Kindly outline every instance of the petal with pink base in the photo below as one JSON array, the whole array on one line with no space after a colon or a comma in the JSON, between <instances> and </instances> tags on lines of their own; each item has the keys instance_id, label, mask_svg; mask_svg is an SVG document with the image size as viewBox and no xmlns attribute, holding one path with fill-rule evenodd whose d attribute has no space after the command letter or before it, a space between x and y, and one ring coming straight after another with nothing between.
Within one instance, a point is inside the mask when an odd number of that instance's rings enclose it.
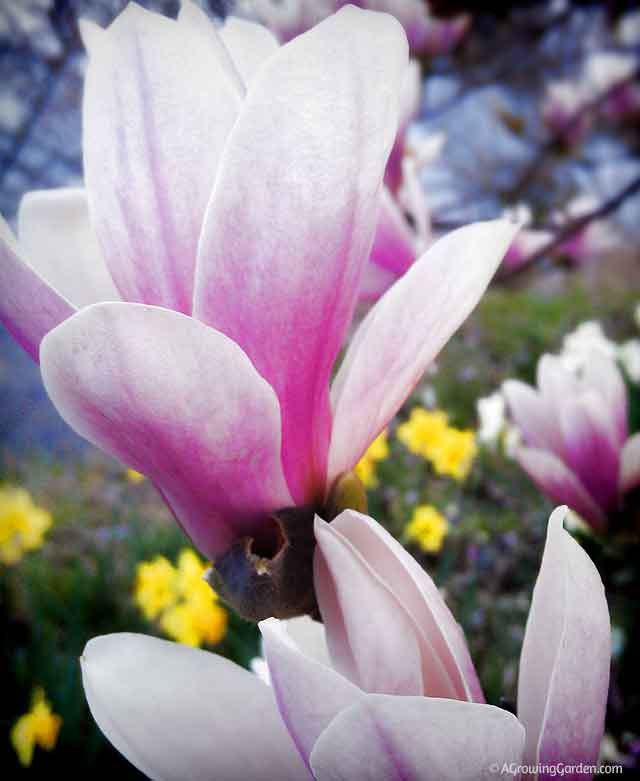
<instances>
[{"instance_id":1,"label":"petal with pink base","mask_svg":"<svg viewBox=\"0 0 640 781\"><path fill-rule=\"evenodd\" d=\"M242 110L230 136L207 213L199 249L194 310L195 316L230 336L243 348L263 377L272 384L280 399L283 421L283 462L288 483L297 504L323 499L330 423L328 388L331 373L355 307L361 275L373 240L383 170L396 128L398 88L407 60L406 42L400 26L392 17L347 8L290 42L265 61L250 84Z\"/></svg>"},{"instance_id":2,"label":"petal with pink base","mask_svg":"<svg viewBox=\"0 0 640 781\"><path fill-rule=\"evenodd\" d=\"M535 586L521 656L518 689L518 716L526 730L525 764L596 764L604 728L604 719L608 688L611 643L609 616L603 585L596 568L587 555L562 527L567 507L555 509L550 519L541 569ZM573 776L573 778L591 778L591 774ZM551 777L542 772L540 779Z\"/></svg>"},{"instance_id":3,"label":"petal with pink base","mask_svg":"<svg viewBox=\"0 0 640 781\"><path fill-rule=\"evenodd\" d=\"M311 766L318 781L439 781L484 781L502 778L503 765L520 764L525 732L515 717L507 711L491 706L444 699L369 695L365 700L342 711L319 738L311 755Z\"/></svg>"},{"instance_id":4,"label":"petal with pink base","mask_svg":"<svg viewBox=\"0 0 640 781\"><path fill-rule=\"evenodd\" d=\"M38 363L40 343L46 334L74 313L74 307L55 290L32 268L23 261L16 240L8 226L0 216L0 321L22 348Z\"/></svg>"},{"instance_id":5,"label":"petal with pink base","mask_svg":"<svg viewBox=\"0 0 640 781\"><path fill-rule=\"evenodd\" d=\"M380 300L359 327L332 386L331 397L334 418L329 458L329 485L341 474L352 469L368 446L392 418L436 355L473 309L484 292L517 230L517 226L504 220L474 224L455 231L436 242Z\"/></svg>"},{"instance_id":6,"label":"petal with pink base","mask_svg":"<svg viewBox=\"0 0 640 781\"><path fill-rule=\"evenodd\" d=\"M169 310L130 303L97 304L78 313L49 334L42 345L42 372L46 389L61 415L79 434L149 477L156 485L197 547L214 559L241 535L252 534L260 538L267 533L267 516L271 510L292 505L280 464L280 420L277 398L268 384L259 376L242 350L225 336L192 319Z\"/></svg>"},{"instance_id":7,"label":"petal with pink base","mask_svg":"<svg viewBox=\"0 0 640 781\"><path fill-rule=\"evenodd\" d=\"M332 521L331 527L342 534L353 546L376 574L388 587L414 620L421 637L424 690L425 696L438 696L483 702L484 699L462 630L454 618L433 581L403 547L379 524L370 517L347 509Z\"/></svg>"},{"instance_id":8,"label":"petal with pink base","mask_svg":"<svg viewBox=\"0 0 640 781\"><path fill-rule=\"evenodd\" d=\"M305 655L296 645L293 638L289 636L284 622L272 618L260 623L263 640L263 647L275 696L282 718L306 765L316 740L337 714L363 697L364 693L328 665L322 664Z\"/></svg>"},{"instance_id":9,"label":"petal with pink base","mask_svg":"<svg viewBox=\"0 0 640 781\"><path fill-rule=\"evenodd\" d=\"M527 445L531 447L551 450L561 459L564 454L564 444L560 428L555 419L555 410L549 402L535 389L528 385L517 380L508 380L503 385L503 390L513 421L520 430Z\"/></svg>"},{"instance_id":10,"label":"petal with pink base","mask_svg":"<svg viewBox=\"0 0 640 781\"><path fill-rule=\"evenodd\" d=\"M560 409L560 422L565 444L565 461L594 500L606 512L616 511L618 503L619 463L619 448L616 441L617 436L610 417L603 407L601 397L588 391L577 399L565 399Z\"/></svg>"},{"instance_id":11,"label":"petal with pink base","mask_svg":"<svg viewBox=\"0 0 640 781\"><path fill-rule=\"evenodd\" d=\"M422 666L417 627L409 614L386 584L375 573L361 555L340 532L316 517L315 530L317 545L314 562L314 579L317 601L325 624L330 655L337 670L353 683L365 691L407 695L423 693Z\"/></svg>"},{"instance_id":12,"label":"petal with pink base","mask_svg":"<svg viewBox=\"0 0 640 781\"><path fill-rule=\"evenodd\" d=\"M604 513L587 491L577 477L565 464L553 454L546 451L534 448L521 447L516 450L516 458L522 467L534 481L540 489L544 493L555 502L567 504L595 529L599 531L603 530L606 524L606 519Z\"/></svg>"}]
</instances>

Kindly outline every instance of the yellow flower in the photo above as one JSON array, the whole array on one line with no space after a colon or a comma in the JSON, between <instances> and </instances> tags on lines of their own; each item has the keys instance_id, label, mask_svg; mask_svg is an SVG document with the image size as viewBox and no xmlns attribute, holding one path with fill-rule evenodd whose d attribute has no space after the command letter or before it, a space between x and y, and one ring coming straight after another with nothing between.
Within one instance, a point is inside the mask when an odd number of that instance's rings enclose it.
<instances>
[{"instance_id":1,"label":"yellow flower","mask_svg":"<svg viewBox=\"0 0 640 781\"><path fill-rule=\"evenodd\" d=\"M398 426L397 435L399 440L413 453L429 459L433 451L439 444L448 427L448 416L441 410L430 411L420 407L413 407L408 420Z\"/></svg>"},{"instance_id":2,"label":"yellow flower","mask_svg":"<svg viewBox=\"0 0 640 781\"><path fill-rule=\"evenodd\" d=\"M134 599L148 620L153 620L164 610L176 603L175 583L177 576L176 568L163 556L156 556L152 561L138 563L134 591Z\"/></svg>"},{"instance_id":3,"label":"yellow flower","mask_svg":"<svg viewBox=\"0 0 640 781\"><path fill-rule=\"evenodd\" d=\"M374 440L356 466L354 471L365 487L370 488L375 487L378 483L376 472L376 465L378 461L383 460L389 456L389 449L386 430L384 430Z\"/></svg>"},{"instance_id":4,"label":"yellow flower","mask_svg":"<svg viewBox=\"0 0 640 781\"><path fill-rule=\"evenodd\" d=\"M46 531L52 526L52 517L50 513L35 504L29 494L22 488L9 486L0 489L0 562L9 565L17 563L27 551L36 549L42 545Z\"/></svg>"},{"instance_id":5,"label":"yellow flower","mask_svg":"<svg viewBox=\"0 0 640 781\"><path fill-rule=\"evenodd\" d=\"M420 505L415 508L411 519L405 528L404 535L407 540L417 544L425 553L436 553L441 550L444 539L448 532L449 526L447 518L431 505Z\"/></svg>"},{"instance_id":6,"label":"yellow flower","mask_svg":"<svg viewBox=\"0 0 640 781\"><path fill-rule=\"evenodd\" d=\"M148 619L158 618L161 629L171 638L181 643L196 647L205 643L213 645L218 643L227 635L228 613L218 602L218 596L203 578L208 567L193 550L184 549L179 554L176 568L164 557L158 556L153 561L139 563L135 592L136 600Z\"/></svg>"},{"instance_id":7,"label":"yellow flower","mask_svg":"<svg viewBox=\"0 0 640 781\"><path fill-rule=\"evenodd\" d=\"M19 718L13 726L10 735L11 742L21 764L26 767L31 764L34 751L36 745L45 750L50 751L55 747L60 729L62 725L62 718L58 715L53 713L50 705L45 698L44 691L39 688L34 692L31 710Z\"/></svg>"},{"instance_id":8,"label":"yellow flower","mask_svg":"<svg viewBox=\"0 0 640 781\"><path fill-rule=\"evenodd\" d=\"M178 604L164 612L160 622L161 627L169 637L181 643L198 648L205 642L212 645L219 643L224 637L227 630L228 616L226 610L217 603L217 598L214 592L210 589L210 597L200 594Z\"/></svg>"},{"instance_id":9,"label":"yellow flower","mask_svg":"<svg viewBox=\"0 0 640 781\"><path fill-rule=\"evenodd\" d=\"M448 475L459 481L464 480L468 475L478 450L476 442L475 432L471 430L461 430L453 428L448 428L431 454L431 460L437 475Z\"/></svg>"},{"instance_id":10,"label":"yellow flower","mask_svg":"<svg viewBox=\"0 0 640 781\"><path fill-rule=\"evenodd\" d=\"M125 473L128 481L133 484L139 484L145 480L145 476L139 472L131 468L127 468Z\"/></svg>"}]
</instances>

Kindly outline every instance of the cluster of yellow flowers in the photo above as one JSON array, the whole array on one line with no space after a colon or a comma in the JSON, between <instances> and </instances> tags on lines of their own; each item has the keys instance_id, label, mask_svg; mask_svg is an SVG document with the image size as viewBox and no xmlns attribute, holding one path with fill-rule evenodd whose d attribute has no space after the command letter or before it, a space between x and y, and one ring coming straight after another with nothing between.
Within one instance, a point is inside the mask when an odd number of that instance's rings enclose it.
<instances>
[{"instance_id":1,"label":"cluster of yellow flowers","mask_svg":"<svg viewBox=\"0 0 640 781\"><path fill-rule=\"evenodd\" d=\"M378 481L376 473L376 466L377 462L383 460L389 456L389 449L387 435L387 431L383 430L371 444L361 459L356 466L354 471L363 484L367 488L373 488L378 485Z\"/></svg>"},{"instance_id":2,"label":"cluster of yellow flowers","mask_svg":"<svg viewBox=\"0 0 640 781\"><path fill-rule=\"evenodd\" d=\"M10 735L11 742L17 754L21 765L28 767L31 763L36 745L45 750L50 751L55 747L60 729L62 725L62 718L53 712L42 689L38 688L34 692L31 709L28 713L21 716L12 727Z\"/></svg>"},{"instance_id":3,"label":"cluster of yellow flowers","mask_svg":"<svg viewBox=\"0 0 640 781\"><path fill-rule=\"evenodd\" d=\"M416 544L424 553L436 553L440 551L449 528L448 520L434 507L430 505L420 505L415 508L411 519L404 529L404 536L407 541Z\"/></svg>"},{"instance_id":4,"label":"cluster of yellow flowers","mask_svg":"<svg viewBox=\"0 0 640 781\"><path fill-rule=\"evenodd\" d=\"M0 562L7 565L12 565L18 562L26 552L36 549L42 545L45 533L52 526L52 517L50 513L34 503L28 492L21 488L10 486L0 488Z\"/></svg>"},{"instance_id":5,"label":"cluster of yellow flowers","mask_svg":"<svg viewBox=\"0 0 640 781\"><path fill-rule=\"evenodd\" d=\"M181 643L196 647L206 644L213 645L220 642L226 634L228 621L227 611L219 604L217 595L203 578L207 567L192 549L184 549L179 555L176 567L163 556L156 556L152 561L138 563L134 592L135 601L149 621L158 620L160 628L171 638Z\"/></svg>"},{"instance_id":6,"label":"cluster of yellow flowers","mask_svg":"<svg viewBox=\"0 0 640 781\"><path fill-rule=\"evenodd\" d=\"M413 407L408 420L398 426L397 436L411 452L429 460L437 474L450 476L459 481L463 481L468 475L478 450L474 431L458 429L449 425L447 414L440 410L430 411L420 407Z\"/></svg>"}]
</instances>

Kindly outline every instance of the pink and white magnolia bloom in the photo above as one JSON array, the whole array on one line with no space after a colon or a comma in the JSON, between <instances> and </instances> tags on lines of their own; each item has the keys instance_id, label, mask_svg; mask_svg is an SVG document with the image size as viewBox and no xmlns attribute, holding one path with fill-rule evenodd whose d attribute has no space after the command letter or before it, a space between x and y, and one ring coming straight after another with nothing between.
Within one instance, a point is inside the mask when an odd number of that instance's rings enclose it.
<instances>
[{"instance_id":1,"label":"pink and white magnolia bloom","mask_svg":"<svg viewBox=\"0 0 640 781\"><path fill-rule=\"evenodd\" d=\"M517 380L506 381L503 388L513 420L523 433L524 445L516 450L516 458L544 493L554 501L567 504L597 531L604 531L624 507L625 494L640 485L640 434L629 437L626 389L622 375L614 361L599 350L594 350L579 370L571 371L561 356L545 355L539 361L537 373L537 390Z\"/></svg>"},{"instance_id":2,"label":"pink and white magnolia bloom","mask_svg":"<svg viewBox=\"0 0 640 781\"><path fill-rule=\"evenodd\" d=\"M465 13L448 19L440 19L432 15L428 3L424 0L353 0L353 4L367 10L389 13L401 23L407 36L411 54L437 56L447 54L457 46L470 28L471 16ZM329 15L348 4L348 0L241 0L234 6L234 12L264 24L274 33L280 42L285 43L310 28Z\"/></svg>"},{"instance_id":3,"label":"pink and white magnolia bloom","mask_svg":"<svg viewBox=\"0 0 640 781\"><path fill-rule=\"evenodd\" d=\"M84 163L87 189L28 194L21 205L18 243L5 225L0 250L0 321L40 364L46 389L62 417L82 436L150 478L199 549L214 560L239 538L250 536L273 544L276 531L268 516L273 510L295 506L322 507L335 480L350 469L399 408L432 359L477 303L512 238L514 226L500 222L475 224L443 238L374 307L356 333L330 389L332 371L350 324L377 222L384 169L395 135L401 82L407 67L407 44L402 28L392 17L348 7L281 48L265 28L234 18L218 31L196 5L184 1L178 20L167 19L132 4L105 30L88 23L83 30L89 56L84 102Z\"/></svg>"},{"instance_id":4,"label":"pink and white magnolia bloom","mask_svg":"<svg viewBox=\"0 0 640 781\"><path fill-rule=\"evenodd\" d=\"M591 765L597 763L608 687L610 647L609 616L602 582L590 558L562 527L566 508L560 508L551 516L541 568L535 588L520 660L517 715L485 703L463 634L432 580L411 557L374 519L346 510L329 525L316 518L315 581L324 626L303 617L284 622L272 618L260 624L271 688L259 677L214 654L139 635L113 634L90 640L81 659L85 693L94 718L112 744L151 779L226 779L348 781L391 779L467 781L502 777L504 765Z\"/></svg>"}]
</instances>

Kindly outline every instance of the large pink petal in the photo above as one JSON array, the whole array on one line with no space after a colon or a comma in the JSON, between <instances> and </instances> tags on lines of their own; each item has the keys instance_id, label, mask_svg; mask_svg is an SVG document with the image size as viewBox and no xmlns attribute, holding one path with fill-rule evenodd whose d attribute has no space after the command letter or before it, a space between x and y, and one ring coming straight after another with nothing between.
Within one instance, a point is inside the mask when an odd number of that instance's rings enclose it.
<instances>
[{"instance_id":1,"label":"large pink petal","mask_svg":"<svg viewBox=\"0 0 640 781\"><path fill-rule=\"evenodd\" d=\"M250 84L247 97L224 154L199 247L194 314L238 342L279 395L283 418L283 462L291 493L299 504L320 499L324 487L330 418L327 383L353 313L361 274L373 239L383 170L395 130L398 86L406 61L406 42L400 26L392 18L347 8L280 49L264 63Z\"/></svg>"},{"instance_id":2,"label":"large pink petal","mask_svg":"<svg viewBox=\"0 0 640 781\"><path fill-rule=\"evenodd\" d=\"M22 348L38 363L40 342L47 333L73 314L75 308L55 290L33 269L23 261L15 239L8 225L0 218L0 321Z\"/></svg>"},{"instance_id":3,"label":"large pink petal","mask_svg":"<svg viewBox=\"0 0 640 781\"><path fill-rule=\"evenodd\" d=\"M562 527L567 507L555 509L550 520L541 568L535 587L522 650L518 687L518 715L526 730L525 764L596 764L604 728L604 718L608 687L610 656L610 628L608 611L603 585L597 570L587 555ZM591 778L591 773L573 774L572 778ZM539 779L551 778L549 774L541 773Z\"/></svg>"},{"instance_id":4,"label":"large pink petal","mask_svg":"<svg viewBox=\"0 0 640 781\"><path fill-rule=\"evenodd\" d=\"M64 188L52 190L28 192L21 201L18 217L18 231L21 247L31 266L57 291L79 308L100 301L116 301L120 298L106 265L90 222L86 193L81 189Z\"/></svg>"},{"instance_id":5,"label":"large pink petal","mask_svg":"<svg viewBox=\"0 0 640 781\"><path fill-rule=\"evenodd\" d=\"M507 711L492 706L434 698L369 695L365 700L341 712L319 738L311 756L311 766L318 781L459 781L485 781L504 777L503 765L520 764L525 732L515 717Z\"/></svg>"},{"instance_id":6,"label":"large pink petal","mask_svg":"<svg viewBox=\"0 0 640 781\"><path fill-rule=\"evenodd\" d=\"M518 228L505 220L474 224L452 232L434 244L382 298L373 308L356 333L332 387L331 398L334 416L329 459L329 482L354 466L368 446L394 415L439 351L472 310L482 295Z\"/></svg>"},{"instance_id":7,"label":"large pink petal","mask_svg":"<svg viewBox=\"0 0 640 781\"><path fill-rule=\"evenodd\" d=\"M93 304L51 332L42 344L42 371L46 389L63 418L83 436L153 480L196 545L211 559L223 552L241 534L265 535L265 516L269 511L292 504L282 473L280 458L280 421L277 398L268 384L259 376L242 350L225 336L192 319L169 310L133 304Z\"/></svg>"},{"instance_id":8,"label":"large pink petal","mask_svg":"<svg viewBox=\"0 0 640 781\"><path fill-rule=\"evenodd\" d=\"M565 444L565 462L600 507L607 512L617 510L618 499L620 459L616 431L610 416L602 406L602 398L596 394L587 392L576 399L566 399L561 407L560 422Z\"/></svg>"},{"instance_id":9,"label":"large pink petal","mask_svg":"<svg viewBox=\"0 0 640 781\"><path fill-rule=\"evenodd\" d=\"M363 692L328 665L321 664L302 653L288 634L283 622L272 619L260 623L263 640L264 653L268 664L271 682L282 718L304 761L308 765L310 755L316 740L339 712L357 701L363 696Z\"/></svg>"},{"instance_id":10,"label":"large pink petal","mask_svg":"<svg viewBox=\"0 0 640 781\"><path fill-rule=\"evenodd\" d=\"M621 458L619 482L620 493L623 494L640 485L640 433L638 433L628 439L621 452Z\"/></svg>"},{"instance_id":11,"label":"large pink petal","mask_svg":"<svg viewBox=\"0 0 640 781\"><path fill-rule=\"evenodd\" d=\"M424 691L425 696L437 696L468 700L484 701L478 680L462 630L448 608L434 582L402 546L379 524L370 517L347 509L332 522L331 527L342 534L353 546L376 574L394 594L414 620L421 636Z\"/></svg>"},{"instance_id":12,"label":"large pink petal","mask_svg":"<svg viewBox=\"0 0 640 781\"><path fill-rule=\"evenodd\" d=\"M105 735L122 754L147 776L155 779L201 781L245 781L249 779L257 781L302 781L310 778L280 718L270 689L254 675L228 660L210 653L143 635L123 633L101 636L89 641L81 658L83 685L92 715Z\"/></svg>"},{"instance_id":13,"label":"large pink petal","mask_svg":"<svg viewBox=\"0 0 640 781\"><path fill-rule=\"evenodd\" d=\"M564 455L564 444L561 430L555 417L555 408L535 389L528 385L517 380L508 380L503 385L503 390L513 421L520 430L527 445L531 447L551 450L561 459Z\"/></svg>"},{"instance_id":14,"label":"large pink petal","mask_svg":"<svg viewBox=\"0 0 640 781\"><path fill-rule=\"evenodd\" d=\"M107 263L123 299L166 306L187 313L191 311L194 273L198 241L205 209L212 189L221 151L239 108L241 95L228 62L222 60L220 52L229 57L223 44L215 45L217 34L211 23L196 12L185 14L178 22L149 12L131 2L106 31L86 28L85 40L89 53L84 102L84 165L91 215Z\"/></svg>"},{"instance_id":15,"label":"large pink petal","mask_svg":"<svg viewBox=\"0 0 640 781\"><path fill-rule=\"evenodd\" d=\"M422 666L418 631L414 621L394 594L345 537L330 525L316 517L316 535L317 545L314 563L314 580L317 599L326 630L328 647L336 669L364 691L406 695L423 693Z\"/></svg>"},{"instance_id":16,"label":"large pink petal","mask_svg":"<svg viewBox=\"0 0 640 781\"><path fill-rule=\"evenodd\" d=\"M567 504L596 530L603 530L606 524L606 519L603 512L574 473L558 458L549 452L534 448L521 447L516 450L516 457L521 466L529 475L540 489L544 493L555 502Z\"/></svg>"}]
</instances>

